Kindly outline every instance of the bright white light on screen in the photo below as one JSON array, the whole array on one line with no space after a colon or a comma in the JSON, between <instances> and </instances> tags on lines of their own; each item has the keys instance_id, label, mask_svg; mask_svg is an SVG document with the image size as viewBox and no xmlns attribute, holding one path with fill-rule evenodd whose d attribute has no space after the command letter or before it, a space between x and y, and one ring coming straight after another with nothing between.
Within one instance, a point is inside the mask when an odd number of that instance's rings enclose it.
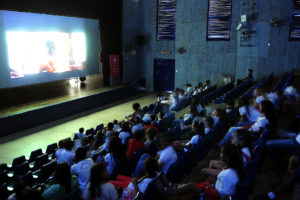
<instances>
[{"instance_id":1,"label":"bright white light on screen","mask_svg":"<svg viewBox=\"0 0 300 200\"><path fill-rule=\"evenodd\" d=\"M21 77L27 74L33 74L45 72L54 73L78 70L82 70L85 68L86 56L85 36L84 33L75 33L53 32L35 32L13 31L8 31L6 34L8 48L9 64L11 71L11 77L14 78Z\"/></svg>"}]
</instances>

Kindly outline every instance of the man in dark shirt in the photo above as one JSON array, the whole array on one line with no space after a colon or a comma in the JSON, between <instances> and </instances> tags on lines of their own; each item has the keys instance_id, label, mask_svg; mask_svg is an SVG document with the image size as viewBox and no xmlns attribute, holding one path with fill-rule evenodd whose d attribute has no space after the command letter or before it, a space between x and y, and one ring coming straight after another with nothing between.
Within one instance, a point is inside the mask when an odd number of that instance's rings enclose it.
<instances>
[{"instance_id":1,"label":"man in dark shirt","mask_svg":"<svg viewBox=\"0 0 300 200\"><path fill-rule=\"evenodd\" d=\"M237 81L237 85L238 85L252 78L253 78L253 73L252 75L253 70L252 69L248 69L248 76L246 78L242 79L238 79Z\"/></svg>"}]
</instances>

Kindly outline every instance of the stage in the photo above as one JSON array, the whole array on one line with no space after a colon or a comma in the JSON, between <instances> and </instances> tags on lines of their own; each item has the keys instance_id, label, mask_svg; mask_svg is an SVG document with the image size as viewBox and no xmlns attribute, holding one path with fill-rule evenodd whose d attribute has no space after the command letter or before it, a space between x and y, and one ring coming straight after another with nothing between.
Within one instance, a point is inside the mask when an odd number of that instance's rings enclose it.
<instances>
[{"instance_id":1,"label":"stage","mask_svg":"<svg viewBox=\"0 0 300 200\"><path fill-rule=\"evenodd\" d=\"M134 96L145 92L145 88L133 83L129 84L120 84L107 87L103 86L103 78L100 74L93 76L88 76L85 83L81 83L78 79L72 79L59 81L16 88L4 89L0 90L0 116L0 122L1 130L0 137L5 136L46 123L53 121L97 107L101 106Z\"/></svg>"}]
</instances>

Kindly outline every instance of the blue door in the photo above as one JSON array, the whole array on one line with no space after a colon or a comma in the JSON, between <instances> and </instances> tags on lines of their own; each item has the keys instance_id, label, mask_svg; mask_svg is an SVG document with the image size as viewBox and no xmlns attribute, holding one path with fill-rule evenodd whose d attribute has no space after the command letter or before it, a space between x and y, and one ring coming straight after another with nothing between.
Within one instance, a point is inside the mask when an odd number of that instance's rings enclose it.
<instances>
[{"instance_id":1,"label":"blue door","mask_svg":"<svg viewBox=\"0 0 300 200\"><path fill-rule=\"evenodd\" d=\"M173 59L154 59L154 90L157 91L172 91L174 90L175 74L175 60Z\"/></svg>"}]
</instances>

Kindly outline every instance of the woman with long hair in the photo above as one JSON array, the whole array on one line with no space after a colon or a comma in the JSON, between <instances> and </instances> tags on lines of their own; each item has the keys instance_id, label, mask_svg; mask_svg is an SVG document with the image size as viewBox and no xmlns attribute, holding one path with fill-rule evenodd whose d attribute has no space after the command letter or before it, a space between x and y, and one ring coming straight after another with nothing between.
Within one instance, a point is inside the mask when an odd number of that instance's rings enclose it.
<instances>
[{"instance_id":1,"label":"woman with long hair","mask_svg":"<svg viewBox=\"0 0 300 200\"><path fill-rule=\"evenodd\" d=\"M108 172L104 163L97 163L92 166L90 173L90 183L88 183L87 187L86 187L82 197L83 197L84 200L98 200L102 199L109 200L117 200L118 198L118 194L115 188L111 183L107 182L108 178Z\"/></svg>"},{"instance_id":2,"label":"woman with long hair","mask_svg":"<svg viewBox=\"0 0 300 200\"><path fill-rule=\"evenodd\" d=\"M116 136L112 136L110 140L109 149L109 153L107 154L106 155L104 159L106 164L107 164L107 168L109 175L112 175L113 171L116 166L122 164L125 160L126 162L125 150L120 138Z\"/></svg>"},{"instance_id":3,"label":"woman with long hair","mask_svg":"<svg viewBox=\"0 0 300 200\"><path fill-rule=\"evenodd\" d=\"M260 112L263 114L259 117L258 117L254 124L250 125L244 125L240 127L231 127L226 134L223 139L219 142L218 146L221 147L228 141L230 140L232 135L235 131L239 129L243 129L247 130L248 134L256 138L260 136L264 129L271 125L272 125L273 121L274 121L275 113L274 105L269 101L267 100L265 100L261 102L260 107Z\"/></svg>"},{"instance_id":4,"label":"woman with long hair","mask_svg":"<svg viewBox=\"0 0 300 200\"><path fill-rule=\"evenodd\" d=\"M61 163L57 165L54 175L53 179L43 192L41 197L45 200L60 200L75 197L78 193L79 189L79 185L78 180L76 176L72 176L71 173L70 168L68 164L64 162L61 162Z\"/></svg>"}]
</instances>

